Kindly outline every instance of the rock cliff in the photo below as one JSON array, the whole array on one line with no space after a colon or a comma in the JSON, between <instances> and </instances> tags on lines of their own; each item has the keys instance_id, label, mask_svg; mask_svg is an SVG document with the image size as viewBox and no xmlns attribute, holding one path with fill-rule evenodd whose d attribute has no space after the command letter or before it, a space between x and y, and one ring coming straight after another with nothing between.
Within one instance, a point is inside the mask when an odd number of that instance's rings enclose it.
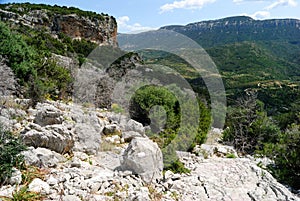
<instances>
[{"instance_id":1,"label":"rock cliff","mask_svg":"<svg viewBox=\"0 0 300 201\"><path fill-rule=\"evenodd\" d=\"M102 14L97 14L93 13L85 16L77 14L74 10L74 12L70 11L66 14L60 10L69 8L65 8L54 10L48 10L47 7L34 7L29 9L20 3L19 7L12 9L12 5L8 5L0 9L0 20L4 21L8 21L14 24L20 24L51 33L53 36L57 36L58 34L62 33L74 39L84 39L92 41L100 45L108 45L117 46L117 25L116 21L114 17Z\"/></svg>"}]
</instances>

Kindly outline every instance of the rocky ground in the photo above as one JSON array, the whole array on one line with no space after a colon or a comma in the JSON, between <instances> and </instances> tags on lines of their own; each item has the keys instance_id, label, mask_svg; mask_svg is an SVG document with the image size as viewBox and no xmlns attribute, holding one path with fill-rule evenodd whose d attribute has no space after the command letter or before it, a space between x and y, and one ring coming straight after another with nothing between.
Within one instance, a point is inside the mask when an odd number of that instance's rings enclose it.
<instances>
[{"instance_id":1,"label":"rocky ground","mask_svg":"<svg viewBox=\"0 0 300 201\"><path fill-rule=\"evenodd\" d=\"M35 109L28 107L28 100L19 100L8 97L2 97L1 101L0 122L8 129L20 134L21 139L30 148L23 152L27 164L39 167L45 174L44 179L36 178L30 183L28 190L42 194L45 200L61 200L65 201L90 200L179 200L237 200L262 201L283 200L288 201L300 199L289 191L286 187L276 181L268 172L257 165L260 161L263 165L265 160L248 157L239 158L232 147L221 145L210 139L207 144L196 147L194 154L183 152L177 152L180 159L191 172L187 174L175 174L169 171L162 174L163 163L162 154L156 143L149 140L145 134L145 128L139 123L120 114L96 109L87 105L81 106L76 104L48 101L44 103L39 103ZM21 188L21 172L16 169L9 185L0 187L0 196L11 197L13 192Z\"/></svg>"}]
</instances>

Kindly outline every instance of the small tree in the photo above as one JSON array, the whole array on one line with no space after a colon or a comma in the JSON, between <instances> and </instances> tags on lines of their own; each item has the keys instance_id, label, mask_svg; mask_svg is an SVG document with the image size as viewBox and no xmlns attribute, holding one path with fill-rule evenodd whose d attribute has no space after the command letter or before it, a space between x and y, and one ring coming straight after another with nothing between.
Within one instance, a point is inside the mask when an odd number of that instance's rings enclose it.
<instances>
[{"instance_id":1,"label":"small tree","mask_svg":"<svg viewBox=\"0 0 300 201\"><path fill-rule=\"evenodd\" d=\"M228 108L226 123L227 127L224 132L223 139L225 143L232 145L240 152L246 154L253 154L257 150L263 150L263 143L270 142L274 143L278 140L278 136L280 132L279 128L268 118L266 113L263 108L264 104L257 99L256 93L252 92L245 95L245 96L237 100L236 105Z\"/></svg>"}]
</instances>

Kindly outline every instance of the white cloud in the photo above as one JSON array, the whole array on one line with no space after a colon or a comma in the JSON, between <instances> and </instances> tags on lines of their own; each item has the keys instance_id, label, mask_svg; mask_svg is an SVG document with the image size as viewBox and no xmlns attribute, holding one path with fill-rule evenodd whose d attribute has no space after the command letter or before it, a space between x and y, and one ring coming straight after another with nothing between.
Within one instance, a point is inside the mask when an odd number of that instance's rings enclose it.
<instances>
[{"instance_id":1,"label":"white cloud","mask_svg":"<svg viewBox=\"0 0 300 201\"><path fill-rule=\"evenodd\" d=\"M262 2L271 1L269 0L233 0L233 3L238 3L251 2Z\"/></svg>"},{"instance_id":2,"label":"white cloud","mask_svg":"<svg viewBox=\"0 0 300 201\"><path fill-rule=\"evenodd\" d=\"M180 1L174 1L173 3L167 4L164 5L160 7L160 13L171 11L175 9L200 9L206 4L213 3L217 0L182 0Z\"/></svg>"},{"instance_id":3,"label":"white cloud","mask_svg":"<svg viewBox=\"0 0 300 201\"><path fill-rule=\"evenodd\" d=\"M296 0L276 0L275 2L265 8L267 10L271 10L280 6L289 6L293 7L297 6L297 4Z\"/></svg>"},{"instance_id":4,"label":"white cloud","mask_svg":"<svg viewBox=\"0 0 300 201\"><path fill-rule=\"evenodd\" d=\"M270 12L266 11L258 11L253 14L251 15L248 15L254 19L265 19L270 17Z\"/></svg>"},{"instance_id":5,"label":"white cloud","mask_svg":"<svg viewBox=\"0 0 300 201\"><path fill-rule=\"evenodd\" d=\"M130 18L127 16L123 16L118 18L117 17L117 21L119 29L123 32L132 32L137 33L145 31L147 31L155 29L155 28L143 26L140 24L139 23L129 24Z\"/></svg>"}]
</instances>

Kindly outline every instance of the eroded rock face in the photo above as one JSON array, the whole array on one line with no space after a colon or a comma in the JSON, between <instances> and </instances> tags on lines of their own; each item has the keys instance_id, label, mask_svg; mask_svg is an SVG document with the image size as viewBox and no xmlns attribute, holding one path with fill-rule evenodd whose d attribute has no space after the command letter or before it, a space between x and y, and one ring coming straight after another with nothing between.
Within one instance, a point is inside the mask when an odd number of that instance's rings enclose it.
<instances>
[{"instance_id":1,"label":"eroded rock face","mask_svg":"<svg viewBox=\"0 0 300 201\"><path fill-rule=\"evenodd\" d=\"M157 144L151 141L150 139L137 137L132 140L125 152L123 158L122 169L131 171L135 174L137 174L141 176L145 182L151 182L151 181L161 177L162 172L163 168L163 160L162 153Z\"/></svg>"}]
</instances>

